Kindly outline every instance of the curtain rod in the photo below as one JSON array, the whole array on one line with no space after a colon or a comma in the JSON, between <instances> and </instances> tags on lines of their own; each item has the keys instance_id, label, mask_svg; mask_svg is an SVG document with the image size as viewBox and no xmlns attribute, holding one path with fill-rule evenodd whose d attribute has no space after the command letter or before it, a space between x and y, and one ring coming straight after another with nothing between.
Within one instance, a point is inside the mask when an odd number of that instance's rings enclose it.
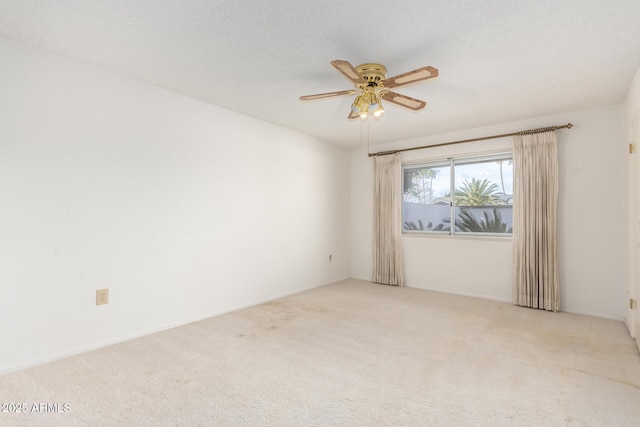
<instances>
[{"instance_id":1,"label":"curtain rod","mask_svg":"<svg viewBox=\"0 0 640 427\"><path fill-rule=\"evenodd\" d=\"M371 153L368 154L369 157L378 156L389 155L401 152L409 151L428 148L457 144L499 138L518 135L526 135L553 131L564 128L570 129L574 126L570 123L566 124L567 125L553 126L509 133L505 134L482 137L470 139L448 142L430 145L421 146L388 151Z\"/></svg>"}]
</instances>

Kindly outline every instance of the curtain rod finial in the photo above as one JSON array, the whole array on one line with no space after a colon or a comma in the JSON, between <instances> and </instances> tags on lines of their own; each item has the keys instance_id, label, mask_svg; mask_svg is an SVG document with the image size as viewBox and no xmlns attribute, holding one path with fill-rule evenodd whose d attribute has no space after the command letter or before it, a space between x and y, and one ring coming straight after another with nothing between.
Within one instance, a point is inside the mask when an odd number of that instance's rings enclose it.
<instances>
[{"instance_id":1,"label":"curtain rod finial","mask_svg":"<svg viewBox=\"0 0 640 427\"><path fill-rule=\"evenodd\" d=\"M568 123L566 127L568 128L566 129L570 129L574 126L573 125L572 123Z\"/></svg>"}]
</instances>

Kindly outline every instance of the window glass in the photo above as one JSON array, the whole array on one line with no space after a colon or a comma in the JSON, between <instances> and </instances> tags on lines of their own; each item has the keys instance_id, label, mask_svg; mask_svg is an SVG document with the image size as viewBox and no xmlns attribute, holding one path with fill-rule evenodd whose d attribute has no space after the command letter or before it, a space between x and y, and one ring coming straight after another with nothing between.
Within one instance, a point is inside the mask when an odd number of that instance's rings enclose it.
<instances>
[{"instance_id":1,"label":"window glass","mask_svg":"<svg viewBox=\"0 0 640 427\"><path fill-rule=\"evenodd\" d=\"M451 195L450 189L451 183L450 164L440 165L422 166L404 169L403 184L404 188L403 195L404 202L403 207L403 222L405 230L421 231L448 232L451 224L445 220L450 217Z\"/></svg>"}]
</instances>

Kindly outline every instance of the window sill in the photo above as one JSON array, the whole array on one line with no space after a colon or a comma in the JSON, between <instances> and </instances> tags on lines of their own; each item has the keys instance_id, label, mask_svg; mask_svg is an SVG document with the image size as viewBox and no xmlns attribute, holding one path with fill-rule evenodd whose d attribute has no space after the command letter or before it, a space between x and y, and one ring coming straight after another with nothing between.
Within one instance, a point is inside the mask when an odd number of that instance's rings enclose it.
<instances>
[{"instance_id":1,"label":"window sill","mask_svg":"<svg viewBox=\"0 0 640 427\"><path fill-rule=\"evenodd\" d=\"M512 234L507 235L503 236L493 234L487 235L472 234L468 235L456 234L455 235L443 233L406 232L402 232L402 237L415 238L430 238L443 239L466 240L481 240L488 241L511 242L513 238Z\"/></svg>"}]
</instances>

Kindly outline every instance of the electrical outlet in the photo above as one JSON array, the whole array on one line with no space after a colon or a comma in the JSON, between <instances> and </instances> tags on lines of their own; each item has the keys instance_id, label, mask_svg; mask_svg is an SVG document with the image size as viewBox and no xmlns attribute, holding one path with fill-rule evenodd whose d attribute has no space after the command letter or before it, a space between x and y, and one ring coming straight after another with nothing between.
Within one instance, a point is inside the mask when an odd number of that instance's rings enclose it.
<instances>
[{"instance_id":1,"label":"electrical outlet","mask_svg":"<svg viewBox=\"0 0 640 427\"><path fill-rule=\"evenodd\" d=\"M109 291L107 287L106 289L102 289L96 290L96 305L99 305L108 304L109 300Z\"/></svg>"}]
</instances>

